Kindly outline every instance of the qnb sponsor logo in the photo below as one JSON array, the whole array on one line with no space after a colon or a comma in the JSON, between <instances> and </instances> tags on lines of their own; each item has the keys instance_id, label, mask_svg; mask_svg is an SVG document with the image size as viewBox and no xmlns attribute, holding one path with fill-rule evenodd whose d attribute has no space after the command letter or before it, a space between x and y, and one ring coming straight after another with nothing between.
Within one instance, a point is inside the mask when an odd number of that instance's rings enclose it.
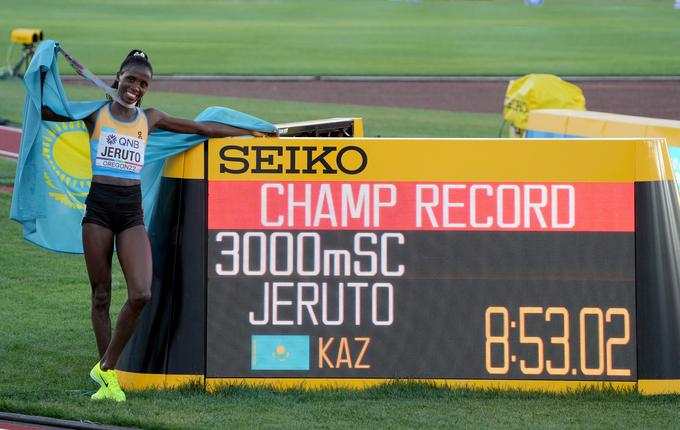
<instances>
[{"instance_id":1,"label":"qnb sponsor logo","mask_svg":"<svg viewBox=\"0 0 680 430\"><path fill-rule=\"evenodd\" d=\"M106 145L131 148L135 149L139 149L142 145L141 141L130 137L125 136L121 136L114 134L110 134L105 137Z\"/></svg>"},{"instance_id":2,"label":"qnb sponsor logo","mask_svg":"<svg viewBox=\"0 0 680 430\"><path fill-rule=\"evenodd\" d=\"M130 137L124 136L119 136L118 139L118 145L124 147L128 147L136 149L139 149L141 146L141 142L138 140Z\"/></svg>"},{"instance_id":3,"label":"qnb sponsor logo","mask_svg":"<svg viewBox=\"0 0 680 430\"><path fill-rule=\"evenodd\" d=\"M220 164L220 173L241 174L245 173L262 174L335 174L342 173L350 175L355 175L364 171L368 164L368 158L366 152L358 146L325 146L321 147L313 146L250 146L226 145L219 150Z\"/></svg>"}]
</instances>

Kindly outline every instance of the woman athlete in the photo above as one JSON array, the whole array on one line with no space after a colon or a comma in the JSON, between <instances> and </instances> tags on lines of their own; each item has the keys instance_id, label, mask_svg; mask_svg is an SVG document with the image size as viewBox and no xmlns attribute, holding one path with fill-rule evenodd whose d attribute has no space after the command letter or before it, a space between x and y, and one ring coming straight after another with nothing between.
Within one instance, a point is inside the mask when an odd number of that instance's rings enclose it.
<instances>
[{"instance_id":1,"label":"woman athlete","mask_svg":"<svg viewBox=\"0 0 680 430\"><path fill-rule=\"evenodd\" d=\"M249 135L263 138L265 133L236 128L215 122L199 122L172 117L154 108L142 109L138 107L152 80L153 72L147 54L134 49L122 63L113 86L116 90L117 97L84 119L89 133L93 176L86 204L86 213L82 221L82 236L85 260L92 291L91 318L100 359L90 372L91 378L101 386L92 396L93 400L110 399L121 403L126 400L125 393L120 388L115 371L120 354L133 333L143 308L151 297L152 257L148 236L144 223L141 202L140 172L143 162L148 133L157 128L174 132L198 134L208 137L219 137ZM118 258L128 287L128 297L121 310L112 335L109 311L111 300L111 268L115 240ZM42 107L42 119L49 121L72 121L72 119L56 114L50 108Z\"/></svg>"}]
</instances>

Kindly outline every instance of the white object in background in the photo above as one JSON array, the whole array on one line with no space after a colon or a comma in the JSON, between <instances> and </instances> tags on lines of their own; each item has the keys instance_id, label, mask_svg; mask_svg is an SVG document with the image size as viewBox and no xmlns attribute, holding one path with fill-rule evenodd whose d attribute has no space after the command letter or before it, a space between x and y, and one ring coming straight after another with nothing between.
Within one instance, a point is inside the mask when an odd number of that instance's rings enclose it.
<instances>
[{"instance_id":1,"label":"white object in background","mask_svg":"<svg viewBox=\"0 0 680 430\"><path fill-rule=\"evenodd\" d=\"M525 0L525 4L528 5L539 6L543 4L543 0Z\"/></svg>"},{"instance_id":2,"label":"white object in background","mask_svg":"<svg viewBox=\"0 0 680 430\"><path fill-rule=\"evenodd\" d=\"M680 9L680 0L675 0L675 5L673 6L677 9Z\"/></svg>"}]
</instances>

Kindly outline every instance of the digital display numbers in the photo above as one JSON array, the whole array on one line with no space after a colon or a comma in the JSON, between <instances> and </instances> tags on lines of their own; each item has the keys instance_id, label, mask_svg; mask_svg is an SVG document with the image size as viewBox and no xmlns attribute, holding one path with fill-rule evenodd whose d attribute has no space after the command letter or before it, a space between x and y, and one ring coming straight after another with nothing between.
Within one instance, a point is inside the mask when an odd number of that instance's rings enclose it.
<instances>
[{"instance_id":1,"label":"digital display numbers","mask_svg":"<svg viewBox=\"0 0 680 430\"><path fill-rule=\"evenodd\" d=\"M630 312L625 308L614 308L602 309L594 307L578 309L578 318L572 323L569 310L564 307L520 307L517 313L517 321L510 320L510 313L506 307L488 307L485 314L486 346L486 369L489 374L498 375L508 374L511 365L519 365L520 372L525 375L541 375L560 376L569 375L630 377L633 371L629 368L615 368L614 362L628 362L622 355L631 353L618 347L629 345L631 338ZM528 319L537 319L537 323L554 324L559 328L559 335L544 339L527 331ZM530 358L523 358L511 348L511 343L517 345L533 345L533 351L529 351ZM558 346L562 350L550 357L546 356L546 342L551 346ZM494 324L500 325L498 332L494 334ZM572 355L578 359L572 359Z\"/></svg>"},{"instance_id":2,"label":"digital display numbers","mask_svg":"<svg viewBox=\"0 0 680 430\"><path fill-rule=\"evenodd\" d=\"M361 173L350 158L343 159L341 169L322 154L349 153L305 146L305 157L288 142L285 150L240 150L224 147L211 150L208 208L207 378L372 378L616 380L631 381L636 379L634 188L631 183L520 181L429 181L427 168L421 171L422 180L399 178L400 172L386 173L381 180L361 180L350 175L366 174L398 156L386 153L377 161L369 145L356 149ZM287 154L297 154L294 160L276 161ZM328 173L348 175L328 181ZM239 158L257 156L246 163ZM223 173L239 167L239 173Z\"/></svg>"}]
</instances>

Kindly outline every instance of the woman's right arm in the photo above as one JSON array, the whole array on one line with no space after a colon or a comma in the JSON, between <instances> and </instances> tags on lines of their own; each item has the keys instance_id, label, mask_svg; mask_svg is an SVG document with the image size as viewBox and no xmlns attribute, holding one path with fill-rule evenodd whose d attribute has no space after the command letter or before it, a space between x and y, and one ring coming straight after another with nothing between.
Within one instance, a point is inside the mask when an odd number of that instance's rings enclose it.
<instances>
[{"instance_id":1,"label":"woman's right arm","mask_svg":"<svg viewBox=\"0 0 680 430\"><path fill-rule=\"evenodd\" d=\"M70 122L75 120L55 113L50 108L46 106L42 106L41 112L41 116L43 120L47 121L64 122Z\"/></svg>"},{"instance_id":2,"label":"woman's right arm","mask_svg":"<svg viewBox=\"0 0 680 430\"><path fill-rule=\"evenodd\" d=\"M41 116L42 120L48 121L61 122L71 122L76 120L65 116L60 115L56 113L46 106L42 106L41 112ZM94 113L82 119L85 123L90 135L92 134L92 130L94 125Z\"/></svg>"}]
</instances>

